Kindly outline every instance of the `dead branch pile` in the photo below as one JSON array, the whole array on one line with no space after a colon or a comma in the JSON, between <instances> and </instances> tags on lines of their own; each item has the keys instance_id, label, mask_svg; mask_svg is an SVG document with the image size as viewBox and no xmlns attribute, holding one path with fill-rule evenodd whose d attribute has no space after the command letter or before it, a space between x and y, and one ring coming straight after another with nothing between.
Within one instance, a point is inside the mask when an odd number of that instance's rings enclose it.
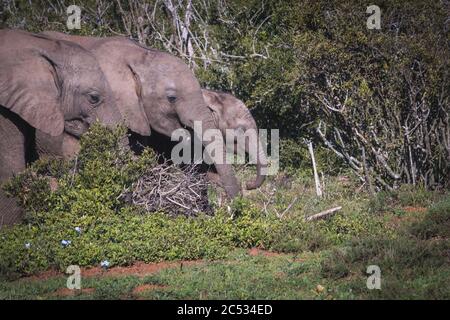
<instances>
[{"instance_id":1,"label":"dead branch pile","mask_svg":"<svg viewBox=\"0 0 450 320\"><path fill-rule=\"evenodd\" d=\"M208 200L207 192L208 186L208 181L205 174L198 172L197 165L191 165L181 168L178 166L164 162L153 167L144 174L129 188L122 193L120 198L129 203L145 208L145 211L149 213L161 211L173 216L179 215L192 216L196 216L201 212L208 214L212 214L212 208Z\"/></svg>"}]
</instances>

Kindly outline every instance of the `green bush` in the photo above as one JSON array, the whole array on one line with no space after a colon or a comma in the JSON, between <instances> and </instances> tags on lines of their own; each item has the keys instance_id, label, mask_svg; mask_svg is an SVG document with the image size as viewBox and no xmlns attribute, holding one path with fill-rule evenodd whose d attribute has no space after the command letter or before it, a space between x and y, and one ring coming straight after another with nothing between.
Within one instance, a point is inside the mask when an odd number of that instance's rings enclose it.
<instances>
[{"instance_id":1,"label":"green bush","mask_svg":"<svg viewBox=\"0 0 450 320\"><path fill-rule=\"evenodd\" d=\"M448 122L440 120L448 118L448 91L442 83L448 83L449 53L447 40L449 33L447 26L448 7L445 1L418 1L386 0L379 4L382 14L382 29L372 31L366 27L368 2L363 0L345 1L312 0L230 1L191 1L195 12L190 22L189 31L200 38L189 46L183 41L171 41L179 38L180 29L173 26L174 17L164 1L150 0L131 5L128 1L117 0L115 5L105 7L102 1L73 1L83 8L83 22L80 30L68 30L62 22L68 18L63 4L52 6L46 1L17 0L5 6L0 19L0 28L20 28L35 32L50 30L82 35L105 36L121 34L131 37L152 48L160 48L189 61L202 85L208 88L229 91L245 102L252 112L259 127L280 129L280 138L298 140L304 137L312 138L316 144L325 147L323 139L344 158L348 168L362 162L361 146L365 148L365 153L373 182L381 189L389 189L405 182L410 184L423 183L428 188L443 186L449 181L448 152L442 142L448 129ZM187 2L176 5L177 17L184 17L188 10ZM285 166L299 165L300 157L288 158ZM405 134L413 129L424 134ZM147 14L150 7L155 14Z\"/></svg>"},{"instance_id":2,"label":"green bush","mask_svg":"<svg viewBox=\"0 0 450 320\"><path fill-rule=\"evenodd\" d=\"M283 139L280 143L280 167L284 170L291 173L299 169L308 170L306 171L311 172L311 162L306 145L298 143L292 139Z\"/></svg>"},{"instance_id":3,"label":"green bush","mask_svg":"<svg viewBox=\"0 0 450 320\"><path fill-rule=\"evenodd\" d=\"M415 235L422 239L429 239L435 237L450 239L450 197L447 198L435 204L430 208L428 213L423 220L414 224L411 228L411 232Z\"/></svg>"},{"instance_id":4,"label":"green bush","mask_svg":"<svg viewBox=\"0 0 450 320\"><path fill-rule=\"evenodd\" d=\"M147 149L138 157L122 146L125 131L122 127L113 131L95 124L82 139L80 152L77 158L71 161L55 160L38 161L21 174L14 178L7 187L8 192L18 197L27 211L27 219L23 224L0 230L0 274L8 276L30 274L51 268L65 269L68 265L95 266L106 260L113 266L130 264L136 261L150 262L164 260L191 259L217 259L225 257L233 248L243 248L260 247L282 252L314 251L343 243L366 234L380 234L385 231L373 215L363 214L359 212L338 214L326 221L306 222L303 215L296 211L282 219L264 212L256 200L237 198L227 206L217 207L213 216L201 214L197 217L172 217L163 212L145 213L142 209L126 203L118 196L146 171L148 167L157 164L154 153ZM52 191L48 184L52 178L58 187Z\"/></svg>"},{"instance_id":5,"label":"green bush","mask_svg":"<svg viewBox=\"0 0 450 320\"><path fill-rule=\"evenodd\" d=\"M119 195L137 179L148 167L156 164L155 155L147 149L139 158L121 146L125 132L123 127L113 131L96 125L82 138L80 155L73 161L51 160L38 161L23 173L14 178L7 187L9 193L18 197L27 211L27 218L24 224L1 230L0 255L0 273L4 275L28 274L53 267L63 269L72 264L84 266L98 265L102 260L108 260L112 266L129 264L137 260L149 262L162 260L212 258L221 258L233 247L251 247L266 243L266 231L272 223L272 218L261 216L256 206L243 199L238 199L231 204L230 213L224 208L219 209L213 217L202 215L197 218L178 217L172 218L162 213L142 214L141 210L122 202ZM48 184L50 178L56 179L57 189L52 192Z\"/></svg>"},{"instance_id":6,"label":"green bush","mask_svg":"<svg viewBox=\"0 0 450 320\"><path fill-rule=\"evenodd\" d=\"M422 186L415 186L406 184L399 187L398 189L390 191L382 191L378 193L374 197L370 199L369 208L370 212L375 213L380 213L390 211L396 206L405 207L410 207L408 206L424 208L428 206L439 199L439 193L427 190Z\"/></svg>"},{"instance_id":7,"label":"green bush","mask_svg":"<svg viewBox=\"0 0 450 320\"><path fill-rule=\"evenodd\" d=\"M323 226L305 222L303 216L290 219L284 223L277 224L273 226L269 236L270 237L269 248L275 251L290 253L295 252L320 250L331 244L330 239L326 237L322 228Z\"/></svg>"}]
</instances>

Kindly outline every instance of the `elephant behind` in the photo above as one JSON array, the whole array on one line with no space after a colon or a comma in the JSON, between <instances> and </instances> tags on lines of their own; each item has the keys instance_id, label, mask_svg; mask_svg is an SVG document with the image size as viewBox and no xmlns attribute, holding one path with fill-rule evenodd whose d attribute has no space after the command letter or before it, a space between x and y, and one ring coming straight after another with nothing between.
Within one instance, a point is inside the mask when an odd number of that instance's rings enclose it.
<instances>
[{"instance_id":1,"label":"elephant behind","mask_svg":"<svg viewBox=\"0 0 450 320\"><path fill-rule=\"evenodd\" d=\"M228 129L235 139L228 150L230 152L237 153L238 149L237 139L242 137L246 138L243 151L252 156L257 168L257 175L255 179L246 183L246 189L250 190L258 188L263 184L266 176L262 169L268 166L268 161L262 141L259 140L258 129L255 120L246 106L243 102L231 94L212 90L202 89L204 99L211 111L215 120L216 126L220 131L225 140ZM154 134L147 139L140 139L140 144L149 146L164 156L165 159L170 158L172 149L177 143L171 141L166 137L158 134ZM220 179L210 166L203 163L198 169L203 173L207 173L208 179L220 185ZM191 149L194 149L194 142L192 141Z\"/></svg>"},{"instance_id":2,"label":"elephant behind","mask_svg":"<svg viewBox=\"0 0 450 320\"><path fill-rule=\"evenodd\" d=\"M243 102L234 96L230 94L222 92L202 89L203 96L205 101L213 112L217 125L221 132L224 138L226 138L226 131L230 130L233 135L236 139L248 137L245 141L245 152L249 154L256 161L257 175L256 180L245 183L248 190L255 189L261 186L265 179L262 169L268 165L267 158L264 147L258 136L258 129L255 121L250 112ZM211 172L208 176L213 180L217 180ZM233 151L237 152L236 140L235 139ZM255 141L255 144L250 143Z\"/></svg>"},{"instance_id":3,"label":"elephant behind","mask_svg":"<svg viewBox=\"0 0 450 320\"><path fill-rule=\"evenodd\" d=\"M62 144L65 135L70 139L78 139L88 128L96 120L110 126L119 123L122 119L114 101L111 89L96 59L91 53L74 43L52 39L47 36L34 34L17 30L0 30L0 186L11 177L24 169L28 163L45 153L48 146L40 143L40 137ZM0 226L12 224L21 220L22 210L16 206L15 199L8 198L0 188Z\"/></svg>"}]
</instances>

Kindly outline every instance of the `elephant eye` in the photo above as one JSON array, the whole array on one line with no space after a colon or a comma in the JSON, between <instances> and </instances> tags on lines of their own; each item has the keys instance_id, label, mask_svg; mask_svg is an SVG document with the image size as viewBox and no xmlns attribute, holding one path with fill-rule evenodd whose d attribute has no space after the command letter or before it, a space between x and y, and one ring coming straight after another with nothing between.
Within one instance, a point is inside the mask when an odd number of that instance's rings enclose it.
<instances>
[{"instance_id":1,"label":"elephant eye","mask_svg":"<svg viewBox=\"0 0 450 320\"><path fill-rule=\"evenodd\" d=\"M92 92L91 93L87 93L89 94L87 95L89 103L93 105L98 105L100 103L101 99L100 95L98 93Z\"/></svg>"},{"instance_id":2,"label":"elephant eye","mask_svg":"<svg viewBox=\"0 0 450 320\"><path fill-rule=\"evenodd\" d=\"M172 95L168 95L167 98L169 102L173 104L174 103L176 102L177 98L176 96Z\"/></svg>"}]
</instances>

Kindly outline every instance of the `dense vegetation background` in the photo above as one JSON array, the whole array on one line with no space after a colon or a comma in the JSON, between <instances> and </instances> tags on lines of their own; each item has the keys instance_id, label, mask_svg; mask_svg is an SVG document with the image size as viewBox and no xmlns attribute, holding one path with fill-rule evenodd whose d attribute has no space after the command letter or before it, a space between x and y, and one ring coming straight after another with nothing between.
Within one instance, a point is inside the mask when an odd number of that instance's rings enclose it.
<instances>
[{"instance_id":1,"label":"dense vegetation background","mask_svg":"<svg viewBox=\"0 0 450 320\"><path fill-rule=\"evenodd\" d=\"M284 0L209 1L193 0L105 1L101 0L83 1L12 1L4 0L0 13L0 26L26 29L32 31L57 30L74 34L102 36L121 35L131 37L148 46L168 51L186 60L206 87L230 91L243 100L252 111L260 127L280 129L282 140L282 166L295 168L304 165L304 139L311 139L319 149L319 164L332 169L347 167L352 169L369 190L392 189L404 183L432 188L444 186L450 182L449 61L449 19L450 5L448 1L413 1L391 0L376 1ZM81 30L68 30L66 8L72 4L82 7ZM367 7L376 3L381 9L381 30L366 29Z\"/></svg>"},{"instance_id":2,"label":"dense vegetation background","mask_svg":"<svg viewBox=\"0 0 450 320\"><path fill-rule=\"evenodd\" d=\"M356 0L352 1L314 0L113 0L3 0L0 4L0 28L18 28L36 32L52 30L74 34L98 36L124 35L151 47L171 52L187 62L205 87L232 92L248 105L261 128L280 129L282 170L275 176L270 176L259 190L245 191L244 197L224 204L217 188L208 188L208 198L213 210L209 215L173 216L164 210L145 210L122 197L141 176L156 167L157 159L149 148L138 156L120 147L125 127L112 131L96 125L81 139L82 148L77 158L69 161L58 159L40 159L10 181L4 189L16 197L27 213L24 223L0 230L0 299L111 298L190 299L353 299L370 298L393 299L448 299L450 295L450 198L447 190L450 182L449 61L449 1ZM195 260L195 266L186 265L149 275L110 276L115 267L169 260ZM61 288L66 289L66 277L16 279L54 269L64 271L70 264L83 267L83 287L93 290L70 292L68 296L57 295ZM324 195L317 197L306 144L313 141ZM67 9L72 3L82 7L81 30L67 30ZM368 265L380 266L382 274L382 290L369 290L366 284ZM367 30L367 7L373 3L381 7L381 30ZM327 219L310 222L306 218L331 208L342 208ZM253 175L248 168L236 166L239 179ZM87 268L100 269L98 277L85 277ZM142 293L134 290L142 285L152 289ZM255 256L248 253L256 250L263 253Z\"/></svg>"},{"instance_id":3,"label":"dense vegetation background","mask_svg":"<svg viewBox=\"0 0 450 320\"><path fill-rule=\"evenodd\" d=\"M95 124L81 139L81 150L77 158L70 161L55 159L40 159L10 181L5 190L17 197L27 213L24 223L0 230L0 299L134 299L144 297L154 299L357 299L364 298L399 299L446 299L450 297L450 199L448 194L405 185L392 192L379 192L375 197L361 189L361 182L352 175L325 176L324 196L317 198L312 177L301 173L283 172L269 179L260 189L247 192L244 197L221 205L217 203L212 187L209 199L214 209L211 215L200 214L196 217L181 215L176 216L166 210L147 210L122 198L123 192L133 187L133 182L158 164L154 154L149 148L138 157L121 145L125 127L112 131ZM85 290L67 290L67 278L54 270L64 272L70 264L82 267L82 285ZM370 265L377 265L382 273L382 290L368 290L366 269ZM309 221L305 218L337 206L341 208L338 213L323 220ZM150 290L140 292L141 285Z\"/></svg>"}]
</instances>

